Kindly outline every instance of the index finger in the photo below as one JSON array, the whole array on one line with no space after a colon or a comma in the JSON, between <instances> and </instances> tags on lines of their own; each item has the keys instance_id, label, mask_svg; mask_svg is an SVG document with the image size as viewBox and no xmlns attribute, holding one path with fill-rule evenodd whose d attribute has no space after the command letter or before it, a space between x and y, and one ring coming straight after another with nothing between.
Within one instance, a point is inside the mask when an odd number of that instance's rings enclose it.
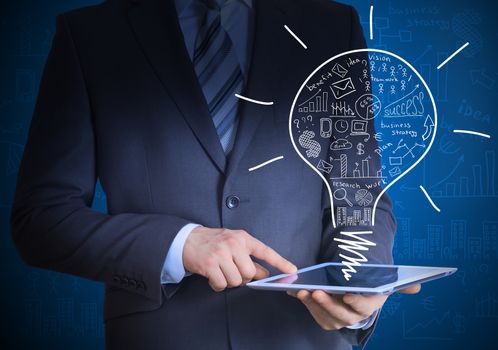
<instances>
[{"instance_id":1,"label":"index finger","mask_svg":"<svg viewBox=\"0 0 498 350\"><path fill-rule=\"evenodd\" d=\"M246 247L248 248L250 255L262 260L284 273L293 273L297 271L297 267L293 264L284 258L271 248L255 238L247 234L246 241Z\"/></svg>"}]
</instances>

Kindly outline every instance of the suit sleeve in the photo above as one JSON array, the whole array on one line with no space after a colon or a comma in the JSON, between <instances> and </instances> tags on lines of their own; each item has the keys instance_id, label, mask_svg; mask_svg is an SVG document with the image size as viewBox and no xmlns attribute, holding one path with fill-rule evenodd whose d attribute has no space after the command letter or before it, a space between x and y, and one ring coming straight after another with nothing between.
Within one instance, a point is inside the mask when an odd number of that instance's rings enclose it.
<instances>
[{"instance_id":1,"label":"suit sleeve","mask_svg":"<svg viewBox=\"0 0 498 350\"><path fill-rule=\"evenodd\" d=\"M394 236L396 229L396 222L392 210L392 203L387 193L383 194L378 203L376 210L376 216L374 226L349 227L334 227L332 223L331 212L333 209L337 213L337 206L332 207L330 201L328 191L324 185L322 202L323 214L323 225L321 253L319 258L320 262L341 262L343 259L338 255L342 252L338 249L337 243L332 239L339 238L341 231L372 231L372 235L366 238L376 244L376 246L370 246L368 250L361 253L368 259L368 263L393 264L393 259L392 252ZM358 15L355 9L351 7L351 24L350 49L361 49L367 47ZM354 330L345 328L340 331L348 340L352 344L358 344L364 346L375 329L380 311L375 318L375 322L366 330ZM381 166L380 158L375 156L377 154L373 151L378 147L374 137L367 143L365 151L372 155L372 167L373 171L377 171ZM374 198L378 198L383 188L379 186L370 191ZM368 134L373 136L375 133L374 123L369 123ZM354 198L354 194L348 190L347 197ZM356 157L352 149L349 158ZM362 210L362 207L352 208L353 209ZM368 60L368 56L364 57Z\"/></svg>"},{"instance_id":2,"label":"suit sleeve","mask_svg":"<svg viewBox=\"0 0 498 350\"><path fill-rule=\"evenodd\" d=\"M66 17L62 14L56 19L56 32L49 55L44 68L39 91L17 180L16 190L11 213L11 229L13 240L24 261L33 266L71 274L129 290L159 303L162 299L160 279L165 257L171 243L179 230L187 224L189 220L173 216L158 214L128 213L109 215L91 209L97 176L96 151L91 106Z\"/></svg>"}]
</instances>

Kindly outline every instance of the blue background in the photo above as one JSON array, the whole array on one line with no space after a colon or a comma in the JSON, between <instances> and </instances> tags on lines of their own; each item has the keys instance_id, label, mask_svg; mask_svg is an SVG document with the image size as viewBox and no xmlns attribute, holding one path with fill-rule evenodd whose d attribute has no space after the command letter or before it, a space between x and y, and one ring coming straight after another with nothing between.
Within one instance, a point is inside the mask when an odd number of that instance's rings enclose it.
<instances>
[{"instance_id":1,"label":"blue background","mask_svg":"<svg viewBox=\"0 0 498 350\"><path fill-rule=\"evenodd\" d=\"M396 263L459 267L459 272L452 277L425 285L422 292L415 296L393 295L384 306L379 325L368 345L369 349L442 349L497 348L493 335L498 324L498 224L497 143L498 131L495 108L498 101L498 70L495 65L498 39L497 11L492 2L483 0L427 1L393 1L375 0L374 40L369 42L369 47L389 50L407 59L425 78L436 99L439 115L438 135L431 151L423 162L389 191L394 201L399 227L396 238L394 255ZM41 74L54 33L55 15L66 10L97 3L98 1L69 0L33 1L2 1L0 12L0 229L1 320L0 335L2 349L50 348L55 349L100 349L104 347L103 327L101 318L103 289L101 285L74 277L31 268L22 262L14 248L10 235L8 222L16 175L37 93ZM358 9L368 39L369 1L348 1ZM467 41L471 45L442 69L435 69L443 60ZM453 129L468 129L492 134L491 140L453 133ZM423 184L441 210L441 214L435 211L418 188ZM105 198L101 189L97 189L94 206L105 211Z\"/></svg>"}]
</instances>

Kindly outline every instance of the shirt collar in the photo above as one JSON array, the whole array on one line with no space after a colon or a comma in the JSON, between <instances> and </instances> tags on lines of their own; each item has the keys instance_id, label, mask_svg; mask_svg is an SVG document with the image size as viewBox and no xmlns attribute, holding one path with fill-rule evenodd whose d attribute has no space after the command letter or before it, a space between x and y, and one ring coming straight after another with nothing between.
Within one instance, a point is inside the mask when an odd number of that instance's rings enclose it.
<instances>
[{"instance_id":1,"label":"shirt collar","mask_svg":"<svg viewBox=\"0 0 498 350\"><path fill-rule=\"evenodd\" d=\"M194 0L175 0L178 16L181 16L183 12ZM242 0L242 2L246 4L249 8L252 8L253 2L253 0ZM222 4L228 0L212 0Z\"/></svg>"}]
</instances>

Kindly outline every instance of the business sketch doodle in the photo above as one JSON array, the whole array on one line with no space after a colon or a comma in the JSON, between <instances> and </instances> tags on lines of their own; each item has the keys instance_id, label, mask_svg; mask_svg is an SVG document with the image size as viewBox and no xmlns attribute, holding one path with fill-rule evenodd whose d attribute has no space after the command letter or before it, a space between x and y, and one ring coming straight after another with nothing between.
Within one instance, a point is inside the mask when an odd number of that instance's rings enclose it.
<instances>
[{"instance_id":1,"label":"business sketch doodle","mask_svg":"<svg viewBox=\"0 0 498 350\"><path fill-rule=\"evenodd\" d=\"M334 227L341 227L341 234L349 239L333 238L346 253L338 255L344 260L344 276L348 281L356 271L354 267L367 260L363 253L376 244L365 237L373 237L376 210L380 199L387 189L417 165L428 152L434 140L437 126L437 113L433 96L421 75L404 59L387 51L371 49L362 49L348 52L335 56L318 67L306 80L297 94L290 113L289 130L291 139L296 151L305 162L316 171L327 185L332 206L332 220Z\"/></svg>"}]
</instances>

